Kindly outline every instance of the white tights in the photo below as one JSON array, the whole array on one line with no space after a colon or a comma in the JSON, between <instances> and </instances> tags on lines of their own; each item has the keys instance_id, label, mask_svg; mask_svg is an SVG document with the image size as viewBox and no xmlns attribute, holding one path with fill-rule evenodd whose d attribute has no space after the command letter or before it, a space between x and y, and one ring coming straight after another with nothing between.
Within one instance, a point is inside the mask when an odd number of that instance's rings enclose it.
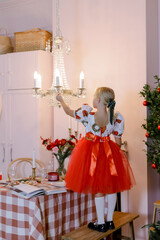
<instances>
[{"instance_id":1,"label":"white tights","mask_svg":"<svg viewBox=\"0 0 160 240\"><path fill-rule=\"evenodd\" d=\"M104 219L104 196L99 196L101 197L95 197L95 203L97 216L98 224L104 224L105 220ZM113 219L113 214L115 209L116 201L116 193L112 194L110 194L106 195L108 203L108 210L107 217L107 221L112 221Z\"/></svg>"},{"instance_id":2,"label":"white tights","mask_svg":"<svg viewBox=\"0 0 160 240\"><path fill-rule=\"evenodd\" d=\"M113 221L113 214L115 209L117 197L117 194L115 193L113 194L108 194L107 196L108 206L107 221Z\"/></svg>"}]
</instances>

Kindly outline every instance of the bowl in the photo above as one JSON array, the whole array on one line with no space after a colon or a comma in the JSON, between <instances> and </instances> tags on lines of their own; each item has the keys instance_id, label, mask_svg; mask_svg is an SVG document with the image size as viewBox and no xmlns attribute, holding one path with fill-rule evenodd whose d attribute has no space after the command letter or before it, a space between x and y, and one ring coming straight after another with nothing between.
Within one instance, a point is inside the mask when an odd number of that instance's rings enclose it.
<instances>
[{"instance_id":1,"label":"bowl","mask_svg":"<svg viewBox=\"0 0 160 240\"><path fill-rule=\"evenodd\" d=\"M59 174L56 172L48 172L48 181L58 181L59 179Z\"/></svg>"}]
</instances>

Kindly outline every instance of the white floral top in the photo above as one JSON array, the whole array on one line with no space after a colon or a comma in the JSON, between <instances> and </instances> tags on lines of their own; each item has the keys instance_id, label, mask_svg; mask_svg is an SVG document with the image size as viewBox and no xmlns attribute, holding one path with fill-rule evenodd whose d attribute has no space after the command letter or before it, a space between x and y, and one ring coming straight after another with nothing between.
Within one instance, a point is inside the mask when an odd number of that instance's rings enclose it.
<instances>
[{"instance_id":1,"label":"white floral top","mask_svg":"<svg viewBox=\"0 0 160 240\"><path fill-rule=\"evenodd\" d=\"M108 136L111 134L112 134L116 137L121 137L124 131L124 120L122 116L118 111L112 125L110 122L104 127L103 128L98 126L95 122L95 120L94 116L95 112L92 112L92 107L86 104L85 103L82 107L74 111L74 116L77 121L82 122L82 123L85 127L86 133L88 132L92 132L95 136L96 135L103 137Z\"/></svg>"}]
</instances>

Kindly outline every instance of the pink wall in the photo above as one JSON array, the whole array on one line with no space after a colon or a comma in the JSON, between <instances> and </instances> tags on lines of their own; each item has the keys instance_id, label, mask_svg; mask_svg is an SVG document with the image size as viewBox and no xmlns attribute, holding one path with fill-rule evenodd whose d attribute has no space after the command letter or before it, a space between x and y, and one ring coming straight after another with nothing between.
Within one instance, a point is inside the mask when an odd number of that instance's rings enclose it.
<instances>
[{"instance_id":1,"label":"pink wall","mask_svg":"<svg viewBox=\"0 0 160 240\"><path fill-rule=\"evenodd\" d=\"M37 27L50 31L52 30L52 10L51 6L52 4L52 0L7 0L3 1L0 1L0 28L6 28L8 32L9 36L13 37L14 36L14 32L19 32L29 30Z\"/></svg>"},{"instance_id":2,"label":"pink wall","mask_svg":"<svg viewBox=\"0 0 160 240\"><path fill-rule=\"evenodd\" d=\"M148 199L147 180L147 165L146 156L143 150L145 146L143 142L145 131L140 127L146 117L146 110L142 105L143 99L139 97L139 93L146 81L147 76L152 76L153 72L147 71L148 68L146 64L147 55L146 36L146 17L151 20L149 11L146 12L146 3L155 10L156 0L151 1L139 0L75 0L60 0L60 18L61 30L64 37L70 41L71 47L71 51L70 55L65 57L66 69L68 79L71 87L75 89L78 87L79 73L83 70L85 74L85 82L87 90L87 98L83 101L92 104L92 96L96 87L104 85L110 86L115 90L117 103L117 108L123 115L125 119L125 133L122 139L128 142L129 160L134 172L136 178L137 184L131 191L122 194L122 209L139 213L141 217L135 221L136 240L147 239L147 235L146 230L142 230L141 226L146 223L148 212ZM27 30L35 27L39 27L43 29L52 30L55 34L55 0L10 0L9 2L14 4L0 3L0 27L6 27L11 37L14 32ZM54 114L54 137L64 137L68 135L68 118L63 114L62 109L55 109ZM75 100L72 105L73 108L78 107L82 104L83 100ZM73 129L74 131L74 122L72 122ZM81 133L82 128L79 126Z\"/></svg>"},{"instance_id":3,"label":"pink wall","mask_svg":"<svg viewBox=\"0 0 160 240\"><path fill-rule=\"evenodd\" d=\"M86 101L92 104L92 96L96 87L101 86L110 86L115 90L117 103L117 108L123 115L125 119L125 133L122 139L128 142L129 160L134 172L136 178L137 184L129 193L122 193L122 209L128 211L140 213L140 218L135 221L136 240L143 239L147 239L147 231L140 228L147 222L148 208L147 175L147 165L146 156L143 150L145 146L143 142L145 131L140 127L146 117L146 110L142 105L143 99L139 97L139 93L146 81L146 1L132 0L100 0L102 1L94 0L67 0L69 1L62 0L61 9L61 30L64 37L70 41L72 50L71 54L66 57L66 69L70 84L73 88L77 87L79 74L82 69L85 73L86 85L88 95ZM68 127L67 118L63 113L61 109L55 109L55 137L62 136ZM77 107L82 103L72 104L73 108ZM55 10L53 3L53 14ZM55 27L53 23L53 32Z\"/></svg>"}]
</instances>

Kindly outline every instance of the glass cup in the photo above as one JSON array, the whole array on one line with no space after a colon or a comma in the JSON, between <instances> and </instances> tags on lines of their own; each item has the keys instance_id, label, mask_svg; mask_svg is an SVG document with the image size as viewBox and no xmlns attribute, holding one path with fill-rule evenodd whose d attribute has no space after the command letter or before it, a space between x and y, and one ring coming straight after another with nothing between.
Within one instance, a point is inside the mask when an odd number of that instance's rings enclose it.
<instances>
[{"instance_id":1,"label":"glass cup","mask_svg":"<svg viewBox=\"0 0 160 240\"><path fill-rule=\"evenodd\" d=\"M54 164L53 160L50 160L48 163L47 168L48 172L53 171L54 171Z\"/></svg>"},{"instance_id":2,"label":"glass cup","mask_svg":"<svg viewBox=\"0 0 160 240\"><path fill-rule=\"evenodd\" d=\"M16 173L16 169L15 166L12 166L10 170L10 173L11 181L14 181Z\"/></svg>"},{"instance_id":3,"label":"glass cup","mask_svg":"<svg viewBox=\"0 0 160 240\"><path fill-rule=\"evenodd\" d=\"M41 171L41 182L43 185L47 177L47 169L46 168L42 168Z\"/></svg>"}]
</instances>

